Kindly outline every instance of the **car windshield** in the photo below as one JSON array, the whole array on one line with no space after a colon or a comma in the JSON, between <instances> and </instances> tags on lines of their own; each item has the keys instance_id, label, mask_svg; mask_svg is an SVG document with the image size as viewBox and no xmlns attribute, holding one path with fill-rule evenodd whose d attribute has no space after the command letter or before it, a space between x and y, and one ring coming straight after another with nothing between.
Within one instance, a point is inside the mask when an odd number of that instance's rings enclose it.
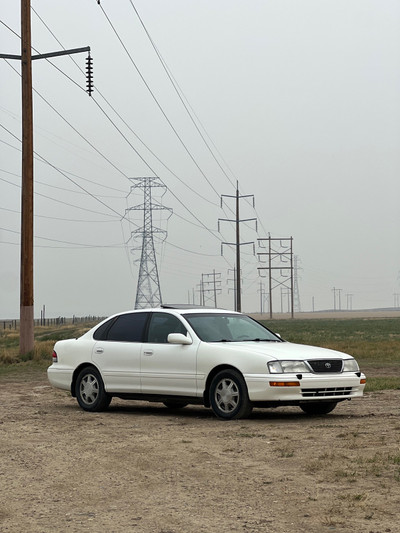
<instances>
[{"instance_id":1,"label":"car windshield","mask_svg":"<svg viewBox=\"0 0 400 533\"><path fill-rule=\"evenodd\" d=\"M253 341L262 342L260 341L280 342L281 339L265 327L256 321L245 315L225 313L218 314L216 313L198 313L193 314L187 314L183 315L187 321L201 340L207 342L230 342Z\"/></svg>"}]
</instances>

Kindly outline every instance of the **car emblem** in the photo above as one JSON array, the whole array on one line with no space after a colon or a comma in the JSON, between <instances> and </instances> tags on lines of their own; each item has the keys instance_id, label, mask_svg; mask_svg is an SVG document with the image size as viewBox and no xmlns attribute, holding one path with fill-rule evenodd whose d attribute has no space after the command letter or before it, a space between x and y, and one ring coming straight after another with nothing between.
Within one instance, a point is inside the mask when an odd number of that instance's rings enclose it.
<instances>
[{"instance_id":1,"label":"car emblem","mask_svg":"<svg viewBox=\"0 0 400 533\"><path fill-rule=\"evenodd\" d=\"M332 363L326 362L325 364L325 368L330 369L332 365L330 364Z\"/></svg>"}]
</instances>

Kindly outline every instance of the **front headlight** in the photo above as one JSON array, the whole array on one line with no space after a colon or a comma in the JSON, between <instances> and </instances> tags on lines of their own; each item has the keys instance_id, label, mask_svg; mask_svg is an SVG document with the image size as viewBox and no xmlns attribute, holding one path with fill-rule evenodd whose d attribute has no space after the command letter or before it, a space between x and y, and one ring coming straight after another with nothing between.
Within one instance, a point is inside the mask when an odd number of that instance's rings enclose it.
<instances>
[{"instance_id":1,"label":"front headlight","mask_svg":"<svg viewBox=\"0 0 400 533\"><path fill-rule=\"evenodd\" d=\"M359 371L359 367L357 361L354 359L345 359L343 362L343 372L357 372Z\"/></svg>"},{"instance_id":2,"label":"front headlight","mask_svg":"<svg viewBox=\"0 0 400 533\"><path fill-rule=\"evenodd\" d=\"M271 361L273 362L268 362L268 368L270 373L283 373L283 371L281 365L279 361Z\"/></svg>"},{"instance_id":3,"label":"front headlight","mask_svg":"<svg viewBox=\"0 0 400 533\"><path fill-rule=\"evenodd\" d=\"M296 361L287 360L283 361L274 361L268 363L269 373L302 373L310 371L306 365L303 361Z\"/></svg>"}]
</instances>

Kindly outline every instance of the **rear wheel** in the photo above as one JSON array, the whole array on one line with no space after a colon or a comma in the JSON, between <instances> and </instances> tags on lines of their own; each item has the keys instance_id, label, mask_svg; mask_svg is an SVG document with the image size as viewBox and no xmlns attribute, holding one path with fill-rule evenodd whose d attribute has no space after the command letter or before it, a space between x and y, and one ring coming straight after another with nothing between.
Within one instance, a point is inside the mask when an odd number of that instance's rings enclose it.
<instances>
[{"instance_id":1,"label":"rear wheel","mask_svg":"<svg viewBox=\"0 0 400 533\"><path fill-rule=\"evenodd\" d=\"M307 414L312 415L322 415L327 414L334 410L338 402L311 402L307 403L300 404L300 408Z\"/></svg>"},{"instance_id":2,"label":"rear wheel","mask_svg":"<svg viewBox=\"0 0 400 533\"><path fill-rule=\"evenodd\" d=\"M250 415L252 409L252 405L249 399L248 394L247 387L243 377L240 373L234 370L223 370L216 375L211 382L210 391L210 403L214 412L218 417L226 420L233 419L245 418Z\"/></svg>"},{"instance_id":3,"label":"rear wheel","mask_svg":"<svg viewBox=\"0 0 400 533\"><path fill-rule=\"evenodd\" d=\"M95 367L86 367L79 374L76 382L75 391L76 397L80 407L87 411L98 412L107 409L111 401L111 397L105 391L103 381L99 372Z\"/></svg>"}]
</instances>

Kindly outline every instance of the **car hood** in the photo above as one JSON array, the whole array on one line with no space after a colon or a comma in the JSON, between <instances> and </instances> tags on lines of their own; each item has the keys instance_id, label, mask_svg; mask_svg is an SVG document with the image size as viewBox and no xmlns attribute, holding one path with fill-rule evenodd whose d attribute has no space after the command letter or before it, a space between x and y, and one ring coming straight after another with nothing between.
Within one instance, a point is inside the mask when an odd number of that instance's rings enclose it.
<instances>
[{"instance_id":1,"label":"car hood","mask_svg":"<svg viewBox=\"0 0 400 533\"><path fill-rule=\"evenodd\" d=\"M272 359L285 360L326 359L348 358L353 357L342 352L324 348L287 342L269 342L256 341L252 342L218 343L229 349L236 352L238 351L266 356Z\"/></svg>"}]
</instances>

